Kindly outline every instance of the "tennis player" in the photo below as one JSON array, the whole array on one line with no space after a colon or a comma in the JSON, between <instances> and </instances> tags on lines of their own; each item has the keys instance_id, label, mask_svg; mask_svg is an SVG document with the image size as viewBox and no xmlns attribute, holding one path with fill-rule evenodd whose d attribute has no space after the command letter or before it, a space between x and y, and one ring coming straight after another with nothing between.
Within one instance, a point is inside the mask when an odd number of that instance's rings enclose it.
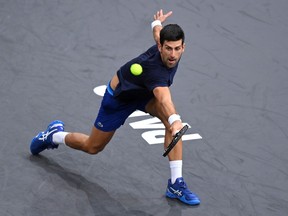
<instances>
[{"instance_id":1,"label":"tennis player","mask_svg":"<svg viewBox=\"0 0 288 216\"><path fill-rule=\"evenodd\" d=\"M176 24L169 24L163 27L162 24L168 17L172 15L172 11L165 14L160 9L154 16L154 20L151 24L154 39L156 43L145 52L123 65L117 72L110 81L105 92L100 108L90 135L74 132L64 132L64 122L58 120L51 122L48 126L47 130L39 133L31 142L30 149L32 154L36 155L46 149L54 149L64 144L74 149L80 150L90 154L96 154L103 150L113 136L115 132L135 110L141 110L159 118L165 126L165 136L164 147L166 148L171 141L173 137L183 126L180 116L177 112L173 102L169 88L173 82L173 79L178 67L178 65L185 48L185 38L184 33L180 26ZM200 201L196 194L192 193L188 188L182 176L182 141L181 139L168 155L171 172L171 177L168 181L166 197L178 199L184 203L191 205L199 205ZM136 62L142 66L143 70L142 74L138 76L133 75L130 71L130 66Z\"/></svg>"}]
</instances>

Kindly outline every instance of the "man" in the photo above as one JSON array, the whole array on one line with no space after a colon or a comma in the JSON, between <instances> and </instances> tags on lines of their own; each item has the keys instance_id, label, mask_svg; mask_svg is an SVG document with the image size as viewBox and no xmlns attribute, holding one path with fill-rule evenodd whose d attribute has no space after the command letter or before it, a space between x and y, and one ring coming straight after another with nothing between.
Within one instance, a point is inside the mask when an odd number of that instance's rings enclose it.
<instances>
[{"instance_id":1,"label":"man","mask_svg":"<svg viewBox=\"0 0 288 216\"><path fill-rule=\"evenodd\" d=\"M58 145L65 144L74 149L81 150L90 154L96 154L103 150L109 142L118 128L123 125L128 116L136 110L141 110L159 118L165 126L165 138L164 147L166 148L171 141L173 137L183 126L179 115L178 115L172 100L169 87L171 85L178 66L179 61L185 48L184 38L185 39L183 30L176 24L167 25L162 29L162 23L172 14L172 10L164 15L161 9L154 16L154 20L151 24L153 34L156 44L150 48L144 53L128 62L120 68L111 80L108 85L100 107L99 112L91 132L90 136L80 133L72 133L64 132L64 122L56 120L49 124L47 130L38 134L31 142L30 151L35 155L46 149L58 148ZM171 177L168 181L166 196L170 198L176 198L185 203L191 205L198 205L200 202L199 198L188 189L182 176L182 141L180 141L168 155L171 171ZM130 66L135 63L141 64L144 72L138 76L133 75L130 70Z\"/></svg>"}]
</instances>

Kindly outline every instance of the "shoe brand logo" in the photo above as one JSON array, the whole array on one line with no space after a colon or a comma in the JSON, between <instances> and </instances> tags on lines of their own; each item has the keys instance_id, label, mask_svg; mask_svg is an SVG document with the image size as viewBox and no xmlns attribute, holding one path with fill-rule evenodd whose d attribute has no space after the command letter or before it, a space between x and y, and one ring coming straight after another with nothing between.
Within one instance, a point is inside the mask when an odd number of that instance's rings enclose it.
<instances>
[{"instance_id":1,"label":"shoe brand logo","mask_svg":"<svg viewBox=\"0 0 288 216\"><path fill-rule=\"evenodd\" d=\"M181 197L182 195L182 191L178 190L173 189L175 188L170 187L170 188L174 194L175 194Z\"/></svg>"},{"instance_id":2,"label":"shoe brand logo","mask_svg":"<svg viewBox=\"0 0 288 216\"><path fill-rule=\"evenodd\" d=\"M39 140L44 141L45 141L50 134L58 130L56 129L58 128L54 129L50 131L46 132L48 133L43 133L41 137L39 137Z\"/></svg>"}]
</instances>

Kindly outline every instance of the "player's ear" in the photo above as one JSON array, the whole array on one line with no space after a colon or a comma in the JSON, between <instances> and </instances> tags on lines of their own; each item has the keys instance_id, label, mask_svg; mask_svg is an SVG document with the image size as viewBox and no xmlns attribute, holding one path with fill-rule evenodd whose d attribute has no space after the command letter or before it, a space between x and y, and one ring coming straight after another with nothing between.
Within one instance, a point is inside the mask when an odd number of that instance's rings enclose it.
<instances>
[{"instance_id":1,"label":"player's ear","mask_svg":"<svg viewBox=\"0 0 288 216\"><path fill-rule=\"evenodd\" d=\"M185 44L184 42L182 46L183 49L182 54L185 50Z\"/></svg>"},{"instance_id":2,"label":"player's ear","mask_svg":"<svg viewBox=\"0 0 288 216\"><path fill-rule=\"evenodd\" d=\"M159 52L161 53L162 50L162 46L159 41L157 44Z\"/></svg>"}]
</instances>

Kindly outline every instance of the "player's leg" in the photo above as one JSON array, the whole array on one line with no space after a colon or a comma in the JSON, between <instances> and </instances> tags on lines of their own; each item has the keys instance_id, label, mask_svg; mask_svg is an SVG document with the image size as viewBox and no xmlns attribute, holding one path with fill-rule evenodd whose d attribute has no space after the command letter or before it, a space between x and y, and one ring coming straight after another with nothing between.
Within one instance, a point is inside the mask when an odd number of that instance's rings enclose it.
<instances>
[{"instance_id":1,"label":"player's leg","mask_svg":"<svg viewBox=\"0 0 288 216\"><path fill-rule=\"evenodd\" d=\"M96 119L93 127L89 136L85 134L76 132L75 133L65 132L64 129L64 122L57 120L50 123L45 131L40 133L35 137L33 139L30 146L30 150L33 155L38 154L46 149L51 149L58 148L59 145L64 144L74 149L81 150L91 154L95 154L104 149L113 136L117 128L121 126L125 120L129 113L124 115L117 109L118 101L116 100L106 91L104 96Z\"/></svg>"},{"instance_id":2,"label":"player's leg","mask_svg":"<svg viewBox=\"0 0 288 216\"><path fill-rule=\"evenodd\" d=\"M176 146L170 151L168 155L171 175L171 177L168 182L166 193L166 197L178 199L183 202L190 205L196 205L200 204L200 201L196 194L195 194L189 190L182 176L182 155L183 147L182 140L179 140ZM145 108L148 113L159 118L165 126L165 132L164 147L167 148L171 141L173 137L170 129L170 125L168 121L165 117L160 111L160 105L155 99L151 99L147 104Z\"/></svg>"},{"instance_id":3,"label":"player's leg","mask_svg":"<svg viewBox=\"0 0 288 216\"><path fill-rule=\"evenodd\" d=\"M180 160L182 160L183 154L182 155L183 149L183 143L181 138L178 142L169 153L168 155L169 161ZM165 129L165 133L164 146L165 150L171 142L173 138L172 134L171 134L170 130Z\"/></svg>"},{"instance_id":4,"label":"player's leg","mask_svg":"<svg viewBox=\"0 0 288 216\"><path fill-rule=\"evenodd\" d=\"M113 136L115 132L116 131L106 132L102 131L98 129L94 126L92 128L90 136L87 135L82 133L68 133L65 138L65 144L70 147L74 149L80 150L90 154L96 154L103 150L105 147L109 142Z\"/></svg>"},{"instance_id":5,"label":"player's leg","mask_svg":"<svg viewBox=\"0 0 288 216\"><path fill-rule=\"evenodd\" d=\"M108 132L102 131L93 126L90 136L82 133L74 132L73 133L64 131L64 122L57 120L50 123L45 131L41 132L33 138L30 146L30 150L33 155L37 155L38 154L46 149L53 149L58 148L59 145L63 145L65 144L70 147L74 149L81 150L90 154L96 154L104 149L109 142L113 136L116 130L112 130Z\"/></svg>"}]
</instances>

